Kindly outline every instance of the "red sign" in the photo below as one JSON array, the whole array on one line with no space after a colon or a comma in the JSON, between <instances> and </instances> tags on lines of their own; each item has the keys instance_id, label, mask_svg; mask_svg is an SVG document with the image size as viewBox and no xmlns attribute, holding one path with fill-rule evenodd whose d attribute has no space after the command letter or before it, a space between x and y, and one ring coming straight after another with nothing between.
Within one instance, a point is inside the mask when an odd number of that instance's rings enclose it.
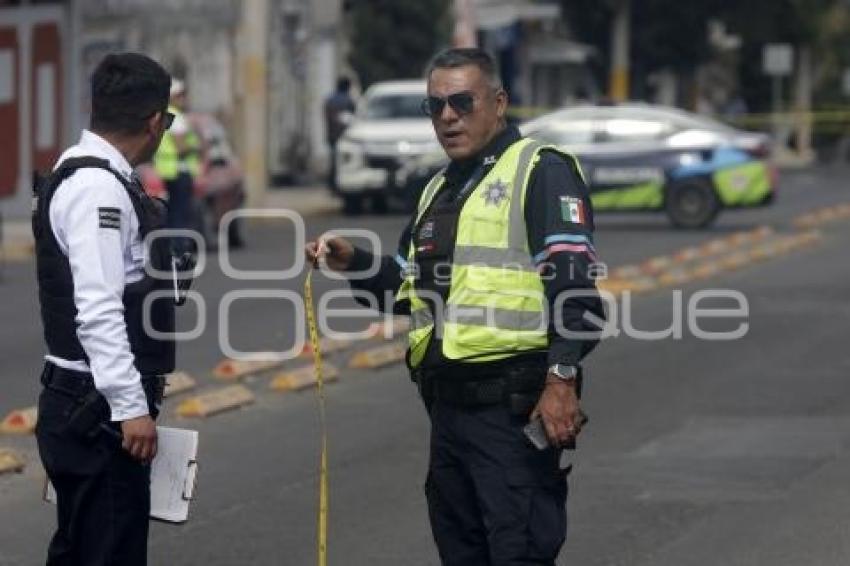
<instances>
[{"instance_id":1,"label":"red sign","mask_svg":"<svg viewBox=\"0 0 850 566\"><path fill-rule=\"evenodd\" d=\"M20 154L19 101L19 89L20 79L18 35L16 27L0 26L0 197L10 196L16 192L19 178Z\"/></svg>"}]
</instances>

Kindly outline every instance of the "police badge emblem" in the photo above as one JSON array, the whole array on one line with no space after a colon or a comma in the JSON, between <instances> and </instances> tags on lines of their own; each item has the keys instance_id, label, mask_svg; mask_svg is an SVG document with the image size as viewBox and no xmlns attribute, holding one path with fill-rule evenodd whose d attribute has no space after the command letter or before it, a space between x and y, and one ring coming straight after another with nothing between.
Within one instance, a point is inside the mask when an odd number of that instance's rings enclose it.
<instances>
[{"instance_id":1,"label":"police badge emblem","mask_svg":"<svg viewBox=\"0 0 850 566\"><path fill-rule=\"evenodd\" d=\"M498 178L494 183L490 183L484 188L483 197L485 200L485 205L499 206L502 201L507 199L507 193L508 185Z\"/></svg>"}]
</instances>

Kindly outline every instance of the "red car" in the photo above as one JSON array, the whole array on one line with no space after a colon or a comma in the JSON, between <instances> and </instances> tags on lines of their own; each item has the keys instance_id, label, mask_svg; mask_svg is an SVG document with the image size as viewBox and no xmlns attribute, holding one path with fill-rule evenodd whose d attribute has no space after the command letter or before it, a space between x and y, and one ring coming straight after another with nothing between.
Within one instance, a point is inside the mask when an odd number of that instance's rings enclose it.
<instances>
[{"instance_id":1,"label":"red car","mask_svg":"<svg viewBox=\"0 0 850 566\"><path fill-rule=\"evenodd\" d=\"M194 193L194 220L195 228L203 237L208 248L215 248L218 243L218 232L221 219L226 212L240 208L245 200L243 171L229 144L224 128L212 115L200 113L187 114L187 118L201 139L201 172L195 180ZM137 169L148 194L165 199L168 198L164 183L151 163L139 165ZM242 237L240 221L238 219L230 223L227 236L227 242L230 247L241 247L244 241Z\"/></svg>"}]
</instances>

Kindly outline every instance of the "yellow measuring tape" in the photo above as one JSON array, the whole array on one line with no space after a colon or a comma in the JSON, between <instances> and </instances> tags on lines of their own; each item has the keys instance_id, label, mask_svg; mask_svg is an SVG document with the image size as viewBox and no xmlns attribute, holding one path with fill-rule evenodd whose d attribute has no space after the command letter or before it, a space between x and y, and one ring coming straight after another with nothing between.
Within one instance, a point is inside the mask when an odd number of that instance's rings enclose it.
<instances>
[{"instance_id":1,"label":"yellow measuring tape","mask_svg":"<svg viewBox=\"0 0 850 566\"><path fill-rule=\"evenodd\" d=\"M327 434L324 387L322 368L322 361L318 331L314 309L314 303L312 287L312 275L318 263L314 262L307 275L304 285L304 296L310 339L313 353L319 405L321 436L320 475L317 544L318 566L327 566L327 530L328 496Z\"/></svg>"}]
</instances>

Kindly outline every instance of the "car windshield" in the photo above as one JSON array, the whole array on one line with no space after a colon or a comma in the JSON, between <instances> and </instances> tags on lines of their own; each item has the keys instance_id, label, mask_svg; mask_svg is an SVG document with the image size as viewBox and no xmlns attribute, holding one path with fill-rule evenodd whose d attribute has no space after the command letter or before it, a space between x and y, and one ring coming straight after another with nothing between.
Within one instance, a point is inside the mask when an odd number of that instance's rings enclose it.
<instances>
[{"instance_id":1,"label":"car windshield","mask_svg":"<svg viewBox=\"0 0 850 566\"><path fill-rule=\"evenodd\" d=\"M416 118L423 118L425 117L421 109L421 104L424 96L415 94L389 94L374 96L369 98L366 103L364 115L366 119L376 120L393 119Z\"/></svg>"}]
</instances>

